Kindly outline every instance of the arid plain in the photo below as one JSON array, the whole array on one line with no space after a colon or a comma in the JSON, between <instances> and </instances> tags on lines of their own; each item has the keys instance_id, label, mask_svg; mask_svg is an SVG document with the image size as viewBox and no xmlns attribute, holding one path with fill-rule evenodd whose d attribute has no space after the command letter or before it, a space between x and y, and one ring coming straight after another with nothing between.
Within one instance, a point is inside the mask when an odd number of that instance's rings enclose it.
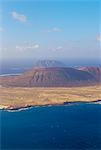
<instances>
[{"instance_id":1,"label":"arid plain","mask_svg":"<svg viewBox=\"0 0 101 150\"><path fill-rule=\"evenodd\" d=\"M37 87L32 88L14 87L0 87L0 108L9 109L16 109L23 108L31 106L48 105L54 105L63 104L67 102L91 102L96 101L101 99L101 86L99 85L95 86L90 86L80 87L62 88L38 88L40 87L36 88Z\"/></svg>"}]
</instances>

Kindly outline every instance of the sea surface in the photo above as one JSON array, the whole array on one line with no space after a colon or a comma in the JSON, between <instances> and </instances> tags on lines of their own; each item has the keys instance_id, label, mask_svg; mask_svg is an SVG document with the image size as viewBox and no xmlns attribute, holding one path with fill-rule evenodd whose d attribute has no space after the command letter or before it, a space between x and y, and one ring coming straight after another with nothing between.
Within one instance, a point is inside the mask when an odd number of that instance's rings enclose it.
<instances>
[{"instance_id":1,"label":"sea surface","mask_svg":"<svg viewBox=\"0 0 101 150\"><path fill-rule=\"evenodd\" d=\"M101 104L91 104L79 103L77 104L61 106L54 106L34 107L30 109L20 111L10 112L2 110L0 111L1 117L0 123L1 133L1 150L8 150L6 149L13 150L23 150L21 149L35 150L39 149L46 150L50 149L51 150L65 150L101 150Z\"/></svg>"}]
</instances>

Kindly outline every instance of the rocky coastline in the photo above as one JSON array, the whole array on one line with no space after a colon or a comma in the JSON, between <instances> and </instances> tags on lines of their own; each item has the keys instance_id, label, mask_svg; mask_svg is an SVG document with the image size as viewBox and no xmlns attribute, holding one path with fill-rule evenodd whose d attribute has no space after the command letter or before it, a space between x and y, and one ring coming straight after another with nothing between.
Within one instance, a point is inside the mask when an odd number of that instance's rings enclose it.
<instances>
[{"instance_id":1,"label":"rocky coastline","mask_svg":"<svg viewBox=\"0 0 101 150\"><path fill-rule=\"evenodd\" d=\"M49 106L56 106L65 105L78 104L85 103L90 104L88 103L93 104L101 104L101 99L97 99L99 100L95 100L91 102L92 101L74 101L68 102L70 101L66 102L68 101L61 103L53 104L39 105L29 105L18 107L8 106L4 106L0 105L0 110L13 111L11 112L16 111L20 111L28 109L35 107Z\"/></svg>"}]
</instances>

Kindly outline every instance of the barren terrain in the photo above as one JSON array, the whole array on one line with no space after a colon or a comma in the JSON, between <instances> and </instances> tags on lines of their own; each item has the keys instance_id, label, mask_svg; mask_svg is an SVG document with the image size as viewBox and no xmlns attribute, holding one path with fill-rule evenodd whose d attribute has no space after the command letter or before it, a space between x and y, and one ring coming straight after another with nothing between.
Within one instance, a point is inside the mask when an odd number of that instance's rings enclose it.
<instances>
[{"instance_id":1,"label":"barren terrain","mask_svg":"<svg viewBox=\"0 0 101 150\"><path fill-rule=\"evenodd\" d=\"M96 101L101 99L101 86L97 86L99 85L95 86L81 87L61 88L38 88L40 87L36 88L37 87L32 88L14 87L0 87L0 108L3 109L16 109L33 106L44 105L52 105L63 104L67 102L76 102L80 101L85 102L89 102Z\"/></svg>"}]
</instances>

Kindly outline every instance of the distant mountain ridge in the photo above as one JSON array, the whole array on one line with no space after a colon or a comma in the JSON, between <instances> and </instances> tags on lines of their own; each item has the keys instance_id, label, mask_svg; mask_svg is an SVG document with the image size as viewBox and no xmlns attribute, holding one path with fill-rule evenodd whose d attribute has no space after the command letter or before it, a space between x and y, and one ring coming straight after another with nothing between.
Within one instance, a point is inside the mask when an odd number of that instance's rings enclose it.
<instances>
[{"instance_id":1,"label":"distant mountain ridge","mask_svg":"<svg viewBox=\"0 0 101 150\"><path fill-rule=\"evenodd\" d=\"M65 63L64 65L62 62L55 60L39 60L35 62L34 67L39 68L45 68L58 67L65 67Z\"/></svg>"}]
</instances>

